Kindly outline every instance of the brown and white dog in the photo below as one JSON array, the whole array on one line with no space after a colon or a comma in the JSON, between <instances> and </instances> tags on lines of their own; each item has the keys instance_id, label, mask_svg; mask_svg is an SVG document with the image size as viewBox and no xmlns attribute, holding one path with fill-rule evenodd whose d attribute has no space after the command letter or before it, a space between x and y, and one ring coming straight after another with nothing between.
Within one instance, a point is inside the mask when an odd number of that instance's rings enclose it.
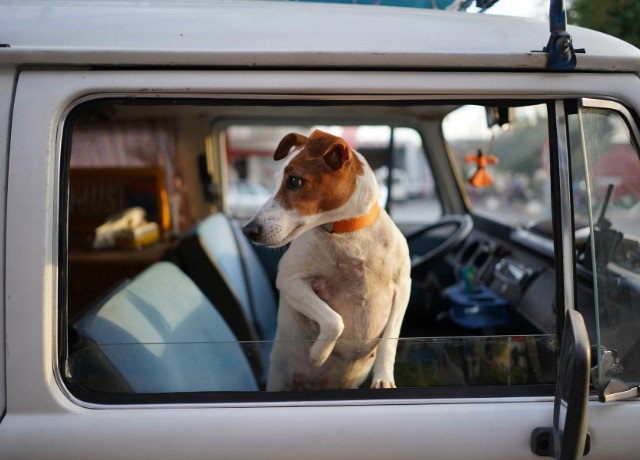
<instances>
[{"instance_id":1,"label":"brown and white dog","mask_svg":"<svg viewBox=\"0 0 640 460\"><path fill-rule=\"evenodd\" d=\"M276 283L280 296L277 331L270 360L267 390L298 390L358 388L373 368L372 388L395 388L393 371L398 338L410 291L410 260L406 240L385 211L378 207L379 190L374 173L364 158L340 138L316 129L309 138L292 132L282 139L274 154L274 160L286 160L279 176L280 186L243 230L256 243L275 248L292 242L280 261Z\"/></svg>"}]
</instances>

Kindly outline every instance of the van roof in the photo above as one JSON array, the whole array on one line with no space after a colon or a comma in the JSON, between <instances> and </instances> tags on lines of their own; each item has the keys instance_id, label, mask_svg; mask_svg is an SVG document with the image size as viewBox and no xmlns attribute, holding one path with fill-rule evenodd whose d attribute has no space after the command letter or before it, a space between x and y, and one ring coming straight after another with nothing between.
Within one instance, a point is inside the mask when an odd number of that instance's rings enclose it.
<instances>
[{"instance_id":1,"label":"van roof","mask_svg":"<svg viewBox=\"0 0 640 460\"><path fill-rule=\"evenodd\" d=\"M288 2L244 1L186 1L64 0L0 0L0 66L28 65L209 67L296 68L419 68L454 69L477 68L494 70L505 69L545 69L546 55L540 52L549 38L549 25L544 20L395 7ZM587 53L578 55L577 70L640 71L640 50L625 42L601 33L577 27L569 27L575 48L584 48Z\"/></svg>"}]
</instances>

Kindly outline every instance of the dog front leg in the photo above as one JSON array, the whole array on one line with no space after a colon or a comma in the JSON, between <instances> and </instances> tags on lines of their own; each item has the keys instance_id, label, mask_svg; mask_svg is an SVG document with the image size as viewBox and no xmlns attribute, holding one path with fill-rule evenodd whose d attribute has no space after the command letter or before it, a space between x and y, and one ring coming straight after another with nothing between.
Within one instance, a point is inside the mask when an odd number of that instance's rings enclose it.
<instances>
[{"instance_id":1,"label":"dog front leg","mask_svg":"<svg viewBox=\"0 0 640 460\"><path fill-rule=\"evenodd\" d=\"M378 351L373 369L373 376L371 388L395 388L394 373L394 366L398 340L403 319L408 303L410 292L411 280L407 277L396 286L393 299L393 303L389 318L378 347Z\"/></svg>"},{"instance_id":2,"label":"dog front leg","mask_svg":"<svg viewBox=\"0 0 640 460\"><path fill-rule=\"evenodd\" d=\"M332 352L336 342L344 330L344 325L342 317L317 295L309 281L299 278L288 278L283 280L278 279L277 286L289 307L317 323L319 327L319 333L317 338L310 350L310 362L318 367L325 363Z\"/></svg>"}]
</instances>

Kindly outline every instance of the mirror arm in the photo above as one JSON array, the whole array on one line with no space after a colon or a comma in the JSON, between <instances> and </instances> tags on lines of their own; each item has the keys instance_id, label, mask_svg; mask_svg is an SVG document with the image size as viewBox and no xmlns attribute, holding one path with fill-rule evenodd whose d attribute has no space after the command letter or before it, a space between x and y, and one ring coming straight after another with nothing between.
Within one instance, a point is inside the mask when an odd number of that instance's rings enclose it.
<instances>
[{"instance_id":1,"label":"mirror arm","mask_svg":"<svg viewBox=\"0 0 640 460\"><path fill-rule=\"evenodd\" d=\"M552 70L573 70L576 66L576 53L585 53L585 49L574 49L571 36L566 30L566 13L563 0L551 0L549 12L550 36L547 44L542 51L547 54L547 61L546 68Z\"/></svg>"},{"instance_id":2,"label":"mirror arm","mask_svg":"<svg viewBox=\"0 0 640 460\"><path fill-rule=\"evenodd\" d=\"M571 37L566 30L566 14L563 2L562 0L551 0L549 14L550 30L551 34L548 43L544 50L548 53L547 68L557 70L569 70L575 68L576 64L576 58L572 43Z\"/></svg>"}]
</instances>

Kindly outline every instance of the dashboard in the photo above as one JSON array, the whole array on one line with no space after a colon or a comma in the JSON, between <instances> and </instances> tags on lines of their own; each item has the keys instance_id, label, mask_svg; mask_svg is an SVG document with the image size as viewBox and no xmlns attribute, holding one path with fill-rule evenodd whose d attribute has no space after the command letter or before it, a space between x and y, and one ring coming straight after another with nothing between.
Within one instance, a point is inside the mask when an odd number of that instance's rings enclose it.
<instances>
[{"instance_id":1,"label":"dashboard","mask_svg":"<svg viewBox=\"0 0 640 460\"><path fill-rule=\"evenodd\" d=\"M473 273L472 283L487 290L500 299L504 300L510 318L509 329L503 332L510 334L554 334L556 329L555 274L553 241L530 230L505 226L474 215L475 229L461 246L455 251L447 255L445 260L453 273L460 274L457 278L459 283L465 284L464 273ZM577 306L585 316L585 320L590 331L595 331L592 284L589 272L578 269Z\"/></svg>"}]
</instances>

